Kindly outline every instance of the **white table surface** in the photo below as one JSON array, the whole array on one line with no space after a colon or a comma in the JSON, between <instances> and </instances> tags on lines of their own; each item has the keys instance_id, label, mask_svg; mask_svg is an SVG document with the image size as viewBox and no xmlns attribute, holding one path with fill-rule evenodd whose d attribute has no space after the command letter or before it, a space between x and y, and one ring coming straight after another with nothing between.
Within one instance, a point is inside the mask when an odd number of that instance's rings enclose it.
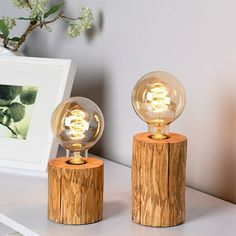
<instances>
[{"instance_id":1,"label":"white table surface","mask_svg":"<svg viewBox=\"0 0 236 236\"><path fill-rule=\"evenodd\" d=\"M24 235L37 236L74 236L72 235L94 236L160 236L236 236L236 205L227 202L189 188L186 189L186 222L179 226L168 228L153 228L143 226L133 223L131 219L130 196L130 175L131 171L130 168L105 160L105 180L104 203L104 209L103 220L95 224L71 226L54 223L47 219L47 177L39 177L27 176L5 173L0 173L0 187L1 191L0 198L0 222L5 224Z\"/></svg>"}]
</instances>

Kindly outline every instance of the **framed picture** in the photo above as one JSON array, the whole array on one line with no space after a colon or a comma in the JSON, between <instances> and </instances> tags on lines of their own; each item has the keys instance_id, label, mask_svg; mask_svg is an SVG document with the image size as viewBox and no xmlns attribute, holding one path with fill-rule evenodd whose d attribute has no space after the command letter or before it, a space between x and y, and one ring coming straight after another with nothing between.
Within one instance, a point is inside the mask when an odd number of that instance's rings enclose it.
<instances>
[{"instance_id":1,"label":"framed picture","mask_svg":"<svg viewBox=\"0 0 236 236\"><path fill-rule=\"evenodd\" d=\"M51 59L23 57L15 57L0 57L0 151L0 169L13 168L45 172L47 168L48 159L53 156L56 156L56 151L58 146L54 140L51 130L50 121L53 110L61 101L69 97L70 95L76 70L75 66L71 60Z\"/></svg>"}]
</instances>

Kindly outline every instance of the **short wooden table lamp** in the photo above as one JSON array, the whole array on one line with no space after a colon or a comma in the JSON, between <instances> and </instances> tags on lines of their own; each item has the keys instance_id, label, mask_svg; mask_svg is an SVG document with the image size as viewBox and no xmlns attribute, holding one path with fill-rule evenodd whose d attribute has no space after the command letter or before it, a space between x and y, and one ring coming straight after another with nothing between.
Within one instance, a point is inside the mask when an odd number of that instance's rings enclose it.
<instances>
[{"instance_id":1,"label":"short wooden table lamp","mask_svg":"<svg viewBox=\"0 0 236 236\"><path fill-rule=\"evenodd\" d=\"M87 156L87 150L97 142L101 136L104 128L104 121L102 113L98 106L89 99L81 97L73 97L61 103L55 110L52 117L52 129L55 136L60 143L67 151L67 157L56 158L49 161L48 168L48 218L55 222L65 224L87 224L96 222L102 219L103 199L103 163L101 160Z\"/></svg>"},{"instance_id":2,"label":"short wooden table lamp","mask_svg":"<svg viewBox=\"0 0 236 236\"><path fill-rule=\"evenodd\" d=\"M184 88L174 76L166 72L159 71L147 74L138 81L134 88L132 96L133 106L138 116L143 120L148 123L149 128L149 132L136 134L133 138L132 178L132 217L133 221L139 224L156 227L165 227L174 226L183 223L185 218L185 182L187 138L181 134L169 133L169 124L179 117L183 110L185 105L185 95Z\"/></svg>"}]
</instances>

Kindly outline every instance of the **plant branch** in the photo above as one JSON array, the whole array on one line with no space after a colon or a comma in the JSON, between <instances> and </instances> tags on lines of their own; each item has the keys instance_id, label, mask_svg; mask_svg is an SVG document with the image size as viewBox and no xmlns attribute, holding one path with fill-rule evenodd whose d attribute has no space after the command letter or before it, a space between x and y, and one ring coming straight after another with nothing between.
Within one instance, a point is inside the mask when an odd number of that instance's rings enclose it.
<instances>
[{"instance_id":1,"label":"plant branch","mask_svg":"<svg viewBox=\"0 0 236 236\"><path fill-rule=\"evenodd\" d=\"M60 18L62 18L63 14L63 12L60 12L56 17L51 20L40 22L39 22L36 20L31 21L29 25L26 30L20 38L20 39L16 46L14 47L13 51L15 51L16 52L19 48L25 41L27 36L34 30L39 27L43 28L41 27L45 26L46 28L47 24L50 24L54 22Z\"/></svg>"},{"instance_id":2,"label":"plant branch","mask_svg":"<svg viewBox=\"0 0 236 236\"><path fill-rule=\"evenodd\" d=\"M49 24L54 22L60 18L63 18L63 12L60 12L56 17L51 20L43 22L44 25Z\"/></svg>"},{"instance_id":3,"label":"plant branch","mask_svg":"<svg viewBox=\"0 0 236 236\"><path fill-rule=\"evenodd\" d=\"M31 5L29 1L30 0L26 0L26 2L30 9L32 9Z\"/></svg>"},{"instance_id":4,"label":"plant branch","mask_svg":"<svg viewBox=\"0 0 236 236\"><path fill-rule=\"evenodd\" d=\"M82 17L73 18L62 15L61 18L64 19L73 20L77 20L81 18Z\"/></svg>"},{"instance_id":5,"label":"plant branch","mask_svg":"<svg viewBox=\"0 0 236 236\"><path fill-rule=\"evenodd\" d=\"M30 23L26 30L20 38L19 42L17 44L14 48L13 51L17 51L21 45L25 42L26 38L30 32L31 33L33 31L34 27L37 23L37 21L33 20L35 21L30 21Z\"/></svg>"},{"instance_id":6,"label":"plant branch","mask_svg":"<svg viewBox=\"0 0 236 236\"><path fill-rule=\"evenodd\" d=\"M8 38L4 38L3 41L3 46L8 49Z\"/></svg>"},{"instance_id":7,"label":"plant branch","mask_svg":"<svg viewBox=\"0 0 236 236\"><path fill-rule=\"evenodd\" d=\"M17 134L13 129L6 125L1 124L7 128L11 131L13 135L17 136Z\"/></svg>"},{"instance_id":8,"label":"plant branch","mask_svg":"<svg viewBox=\"0 0 236 236\"><path fill-rule=\"evenodd\" d=\"M16 125L14 125L14 127L18 136L19 134L21 137L21 138L25 139L26 137L22 135L20 131L18 129Z\"/></svg>"}]
</instances>

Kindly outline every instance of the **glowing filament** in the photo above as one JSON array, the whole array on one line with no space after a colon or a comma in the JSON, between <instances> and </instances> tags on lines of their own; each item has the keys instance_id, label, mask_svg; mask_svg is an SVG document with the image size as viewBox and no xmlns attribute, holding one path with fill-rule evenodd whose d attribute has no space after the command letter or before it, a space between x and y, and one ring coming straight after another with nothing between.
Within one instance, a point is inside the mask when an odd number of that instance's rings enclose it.
<instances>
[{"instance_id":1,"label":"glowing filament","mask_svg":"<svg viewBox=\"0 0 236 236\"><path fill-rule=\"evenodd\" d=\"M147 100L151 102L152 105L155 110L155 112L163 112L167 110L168 110L168 106L170 103L170 97L168 97L168 93L167 88L161 83L159 82L154 84L152 90L151 88L149 92L147 92Z\"/></svg>"},{"instance_id":2,"label":"glowing filament","mask_svg":"<svg viewBox=\"0 0 236 236\"><path fill-rule=\"evenodd\" d=\"M70 133L71 134L70 138L74 140L79 139L83 139L85 136L85 131L88 130L89 124L84 118L85 118L85 113L82 111L78 109L75 109L71 111L72 116L67 117L66 125L69 127Z\"/></svg>"}]
</instances>

